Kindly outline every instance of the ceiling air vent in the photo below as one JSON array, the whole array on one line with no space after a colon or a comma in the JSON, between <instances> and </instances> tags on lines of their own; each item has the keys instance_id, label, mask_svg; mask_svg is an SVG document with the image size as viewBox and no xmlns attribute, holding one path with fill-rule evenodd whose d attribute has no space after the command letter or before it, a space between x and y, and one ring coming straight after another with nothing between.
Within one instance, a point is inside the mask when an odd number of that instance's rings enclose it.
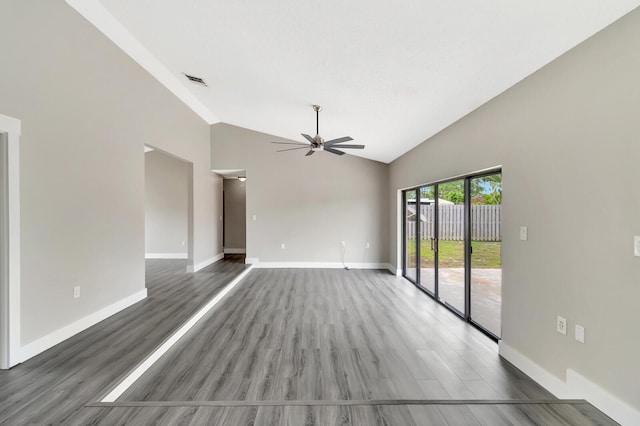
<instances>
[{"instance_id":1,"label":"ceiling air vent","mask_svg":"<svg viewBox=\"0 0 640 426\"><path fill-rule=\"evenodd\" d=\"M205 81L201 78L186 74L187 73L184 73L185 77L190 81L196 84L202 85L206 87L207 87L207 85Z\"/></svg>"}]
</instances>

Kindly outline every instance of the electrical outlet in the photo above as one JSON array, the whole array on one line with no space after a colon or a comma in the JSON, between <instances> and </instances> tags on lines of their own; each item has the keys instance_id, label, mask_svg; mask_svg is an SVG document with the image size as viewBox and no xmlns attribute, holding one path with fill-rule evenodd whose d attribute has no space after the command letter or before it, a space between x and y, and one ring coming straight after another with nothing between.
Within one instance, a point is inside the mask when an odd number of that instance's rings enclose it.
<instances>
[{"instance_id":1,"label":"electrical outlet","mask_svg":"<svg viewBox=\"0 0 640 426\"><path fill-rule=\"evenodd\" d=\"M585 343L585 328L577 324L575 326L575 340L581 343Z\"/></svg>"},{"instance_id":2,"label":"electrical outlet","mask_svg":"<svg viewBox=\"0 0 640 426\"><path fill-rule=\"evenodd\" d=\"M73 289L73 298L76 299L80 297L80 286L75 286Z\"/></svg>"},{"instance_id":3,"label":"electrical outlet","mask_svg":"<svg viewBox=\"0 0 640 426\"><path fill-rule=\"evenodd\" d=\"M561 334L566 335L567 333L567 319L560 316L557 316L557 332Z\"/></svg>"},{"instance_id":4,"label":"electrical outlet","mask_svg":"<svg viewBox=\"0 0 640 426\"><path fill-rule=\"evenodd\" d=\"M370 243L367 242L365 245L365 248L368 249L370 248Z\"/></svg>"},{"instance_id":5,"label":"electrical outlet","mask_svg":"<svg viewBox=\"0 0 640 426\"><path fill-rule=\"evenodd\" d=\"M634 256L639 257L640 257L640 236L634 236Z\"/></svg>"},{"instance_id":6,"label":"electrical outlet","mask_svg":"<svg viewBox=\"0 0 640 426\"><path fill-rule=\"evenodd\" d=\"M346 245L345 241L341 241L341 247L346 247Z\"/></svg>"},{"instance_id":7,"label":"electrical outlet","mask_svg":"<svg viewBox=\"0 0 640 426\"><path fill-rule=\"evenodd\" d=\"M285 243L281 243L281 249L283 249L284 251L285 247Z\"/></svg>"}]
</instances>

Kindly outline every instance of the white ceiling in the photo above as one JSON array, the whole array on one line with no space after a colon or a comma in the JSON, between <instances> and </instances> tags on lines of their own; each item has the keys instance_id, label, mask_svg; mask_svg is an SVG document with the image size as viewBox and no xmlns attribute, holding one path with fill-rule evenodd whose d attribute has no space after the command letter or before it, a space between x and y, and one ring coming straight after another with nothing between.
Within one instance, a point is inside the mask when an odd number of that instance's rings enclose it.
<instances>
[{"instance_id":1,"label":"white ceiling","mask_svg":"<svg viewBox=\"0 0 640 426\"><path fill-rule=\"evenodd\" d=\"M633 9L640 5L640 0L459 0L455 1L425 0L371 1L367 0L263 0L257 1L93 0L104 14L110 14L172 75L207 112L201 115L210 122L219 121L295 140L303 140L299 133L315 134L315 117L311 105L316 103L325 107L320 117L320 133L326 140L348 135L367 146L365 150L349 153L388 163L451 124ZM185 80L182 72L204 78L210 87L201 87ZM81 1L67 0L75 7Z\"/></svg>"}]
</instances>

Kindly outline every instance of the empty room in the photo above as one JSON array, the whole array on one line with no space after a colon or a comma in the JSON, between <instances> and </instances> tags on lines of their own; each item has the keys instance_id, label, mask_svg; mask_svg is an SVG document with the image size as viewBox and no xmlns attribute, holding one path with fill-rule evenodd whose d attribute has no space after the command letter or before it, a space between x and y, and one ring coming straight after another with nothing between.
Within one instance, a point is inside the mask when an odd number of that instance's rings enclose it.
<instances>
[{"instance_id":1,"label":"empty room","mask_svg":"<svg viewBox=\"0 0 640 426\"><path fill-rule=\"evenodd\" d=\"M640 345L633 315L640 292L640 197L634 183L640 179L640 0L537 2L277 2L205 2L97 0L3 0L0 4L0 358L0 424L317 425L640 425Z\"/></svg>"}]
</instances>

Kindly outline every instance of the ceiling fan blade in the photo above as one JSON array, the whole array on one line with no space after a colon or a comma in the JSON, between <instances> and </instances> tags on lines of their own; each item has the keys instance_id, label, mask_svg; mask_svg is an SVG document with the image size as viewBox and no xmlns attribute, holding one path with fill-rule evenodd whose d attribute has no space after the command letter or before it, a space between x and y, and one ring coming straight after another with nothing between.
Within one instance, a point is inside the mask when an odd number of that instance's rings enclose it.
<instances>
[{"instance_id":1,"label":"ceiling fan blade","mask_svg":"<svg viewBox=\"0 0 640 426\"><path fill-rule=\"evenodd\" d=\"M275 144L279 144L296 145L302 145L307 146L310 144L298 142L271 142L271 143Z\"/></svg>"},{"instance_id":2,"label":"ceiling fan blade","mask_svg":"<svg viewBox=\"0 0 640 426\"><path fill-rule=\"evenodd\" d=\"M305 156L310 156L314 154L316 152L313 150L309 150Z\"/></svg>"},{"instance_id":3,"label":"ceiling fan blade","mask_svg":"<svg viewBox=\"0 0 640 426\"><path fill-rule=\"evenodd\" d=\"M335 154L340 155L344 155L345 153L341 151L334 149L325 145L324 148L325 151Z\"/></svg>"},{"instance_id":4,"label":"ceiling fan blade","mask_svg":"<svg viewBox=\"0 0 640 426\"><path fill-rule=\"evenodd\" d=\"M344 137L339 138L324 142L324 145L327 146L327 145L330 146L338 143L351 141L354 139L348 136L346 136Z\"/></svg>"},{"instance_id":5,"label":"ceiling fan blade","mask_svg":"<svg viewBox=\"0 0 640 426\"><path fill-rule=\"evenodd\" d=\"M312 144L316 142L314 138L309 135L305 134L300 134L307 139L311 144L312 142Z\"/></svg>"},{"instance_id":6,"label":"ceiling fan blade","mask_svg":"<svg viewBox=\"0 0 640 426\"><path fill-rule=\"evenodd\" d=\"M334 148L338 148L341 149L345 148L354 149L364 149L365 145L349 144L342 145L336 144L335 144L330 147Z\"/></svg>"},{"instance_id":7,"label":"ceiling fan blade","mask_svg":"<svg viewBox=\"0 0 640 426\"><path fill-rule=\"evenodd\" d=\"M276 151L277 152L281 152L295 150L304 149L308 149L308 145L304 146L301 146L301 147L285 149Z\"/></svg>"}]
</instances>

